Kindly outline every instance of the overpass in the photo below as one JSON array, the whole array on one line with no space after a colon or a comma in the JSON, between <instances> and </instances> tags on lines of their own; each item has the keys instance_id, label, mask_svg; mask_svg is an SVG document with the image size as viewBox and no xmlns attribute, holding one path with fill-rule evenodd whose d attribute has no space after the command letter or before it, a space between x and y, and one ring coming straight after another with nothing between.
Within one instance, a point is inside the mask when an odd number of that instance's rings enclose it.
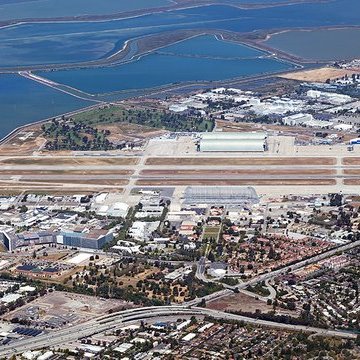
<instances>
[{"instance_id":1,"label":"overpass","mask_svg":"<svg viewBox=\"0 0 360 360\"><path fill-rule=\"evenodd\" d=\"M0 352L0 357L7 357L27 351L57 346L102 332L111 330L115 330L129 323L149 319L163 319L167 317L176 315L181 316L208 316L217 319L240 321L254 325L263 326L290 331L300 331L323 336L337 337L349 339L356 339L356 334L347 331L324 329L320 328L297 325L286 324L256 319L215 310L197 307L192 308L180 306L147 307L130 309L99 317L81 324L66 327L60 330L43 334L33 338L22 339L1 347Z\"/></svg>"}]
</instances>

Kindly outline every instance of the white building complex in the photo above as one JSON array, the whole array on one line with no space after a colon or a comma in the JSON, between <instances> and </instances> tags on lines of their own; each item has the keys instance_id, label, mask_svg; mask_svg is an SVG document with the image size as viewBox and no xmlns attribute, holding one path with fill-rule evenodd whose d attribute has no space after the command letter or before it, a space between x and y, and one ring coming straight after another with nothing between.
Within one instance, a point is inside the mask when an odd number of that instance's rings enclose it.
<instances>
[{"instance_id":1,"label":"white building complex","mask_svg":"<svg viewBox=\"0 0 360 360\"><path fill-rule=\"evenodd\" d=\"M267 134L262 132L214 132L210 133L205 133L203 134L199 144L199 151L204 152L264 152L267 148Z\"/></svg>"},{"instance_id":2,"label":"white building complex","mask_svg":"<svg viewBox=\"0 0 360 360\"><path fill-rule=\"evenodd\" d=\"M301 125L307 122L314 120L313 116L310 114L299 113L297 114L291 115L283 118L283 122L285 125L294 126Z\"/></svg>"}]
</instances>

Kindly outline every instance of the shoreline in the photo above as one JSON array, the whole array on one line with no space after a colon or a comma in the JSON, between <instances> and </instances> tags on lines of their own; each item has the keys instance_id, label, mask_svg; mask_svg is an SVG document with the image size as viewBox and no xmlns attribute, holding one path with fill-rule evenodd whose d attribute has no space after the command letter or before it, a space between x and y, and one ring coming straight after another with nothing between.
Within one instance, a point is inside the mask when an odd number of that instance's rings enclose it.
<instances>
[{"instance_id":1,"label":"shoreline","mask_svg":"<svg viewBox=\"0 0 360 360\"><path fill-rule=\"evenodd\" d=\"M340 30L355 29L359 29L360 31L360 25L336 25L332 26L323 26L313 27L309 28L309 27L290 28L282 29L283 30L268 31L263 39L259 39L259 41L264 42L268 41L269 40L273 37L280 34L290 32L304 32L325 31L335 31ZM261 32L260 30L259 33Z\"/></svg>"},{"instance_id":2,"label":"shoreline","mask_svg":"<svg viewBox=\"0 0 360 360\"><path fill-rule=\"evenodd\" d=\"M267 43L269 41L274 37L281 34L290 33L298 33L302 32L305 33L309 33L321 31L327 31L332 32L330 31L360 30L360 25L346 25L342 26L325 26L313 28L301 28L285 29L267 33L264 38L255 41L265 48L273 49L280 52L285 53L291 56L295 57L299 57L299 54L294 54L284 49L277 48ZM306 58L302 55L301 57L307 61L322 62L330 62L328 63L339 61L350 60L355 57L350 56L349 59L342 58L340 59L314 59ZM360 57L360 52L358 56Z\"/></svg>"},{"instance_id":3,"label":"shoreline","mask_svg":"<svg viewBox=\"0 0 360 360\"><path fill-rule=\"evenodd\" d=\"M7 135L0 139L0 146L4 145L5 144L9 141L18 133L25 130L26 128L46 123L52 120L52 119L64 116L71 116L90 110L98 108L101 104L97 103L97 104L86 107L61 114L53 116L48 118L35 121L27 124L21 125L17 127L7 134ZM108 103L103 102L102 104L105 105Z\"/></svg>"},{"instance_id":4,"label":"shoreline","mask_svg":"<svg viewBox=\"0 0 360 360\"><path fill-rule=\"evenodd\" d=\"M0 74L5 74L31 71L29 72L42 71L54 71L75 69L104 67L117 66L138 60L142 57L150 54L165 47L203 35L210 35L219 37L225 42L229 42L244 46L248 46L266 53L272 55L277 52L277 58L297 64L312 63L314 61L297 57L280 50L265 45L261 39L252 39L252 33L241 33L227 30L209 29L191 29L170 31L131 38L126 40L122 48L107 57L94 60L72 63L49 64L27 65L8 67L0 67ZM133 49L132 46L137 46L136 52L127 59ZM285 29L281 31L290 31L293 29ZM153 43L158 46L152 46ZM159 41L163 43L159 45ZM270 32L275 30L269 30Z\"/></svg>"},{"instance_id":5,"label":"shoreline","mask_svg":"<svg viewBox=\"0 0 360 360\"><path fill-rule=\"evenodd\" d=\"M158 13L196 8L206 6L214 6L218 5L223 6L230 6L244 10L248 10L269 8L302 4L307 3L326 3L333 0L289 0L284 2L268 3L260 3L256 4L250 3L237 4L230 0L170 0L168 5L161 6L153 8L143 8L119 12L110 14L95 15L76 15L60 17L38 18L20 18L16 19L0 20L0 30L4 28L34 23L62 23L101 22L123 20Z\"/></svg>"},{"instance_id":6,"label":"shoreline","mask_svg":"<svg viewBox=\"0 0 360 360\"><path fill-rule=\"evenodd\" d=\"M77 88L50 80L44 76L36 75L29 71L21 72L29 75L27 79L39 82L45 86L49 86L57 90L62 91L70 95L86 100L102 102L100 100L96 100L95 97L105 97L118 96L122 94L131 93L153 92L154 90L186 85L185 86L207 83L206 84L241 80L241 79L261 76L265 74L272 74L288 72L294 70L299 70L305 67L292 59L288 59L284 57L280 57L267 49L263 49L255 44L250 44L238 41L231 38L227 38L226 34L231 37L232 33L221 31L206 31L197 33L196 33L171 43L171 45L183 42L197 37L206 36L212 36L215 40L234 44L256 50L264 54L257 58L264 58L273 59L278 62L290 65L290 68L286 70L282 70L266 72L261 72L257 74L235 76L231 78L215 80L192 80L184 81L179 84L173 83L168 83L148 88L130 89L125 89L101 93L90 93ZM169 46L168 44L164 44L150 50L137 54L135 54L129 59L112 66L120 66L141 60L144 57L155 53L161 49ZM88 99L64 90L60 87L64 87L77 93L83 94L88 97ZM134 43L129 40L127 45L130 46ZM52 70L45 70L42 72L52 72ZM60 71L72 70L70 68L61 70ZM57 85L52 87L51 84ZM144 41L144 38L139 39Z\"/></svg>"},{"instance_id":7,"label":"shoreline","mask_svg":"<svg viewBox=\"0 0 360 360\"><path fill-rule=\"evenodd\" d=\"M225 86L229 86L240 83L270 78L279 76L279 75L288 73L291 69L274 72L271 72L247 76L228 79L215 81L184 82L180 84L168 84L155 88L141 89L126 91L131 93L142 92L145 93L131 96L127 99L137 98L139 99L178 91L182 89L190 88L199 89L210 86L215 87L223 85ZM14 137L17 133L35 125L43 124L50 121L54 118L58 118L63 116L67 117L95 109L102 105L109 105L113 104L117 105L117 102L122 100L106 101L104 100L92 105L68 112L52 116L48 118L35 121L17 127L7 134L7 135L0 139L0 146L3 145ZM124 91L114 93L110 93L107 95L114 95L124 93ZM300 69L292 69L295 71Z\"/></svg>"},{"instance_id":8,"label":"shoreline","mask_svg":"<svg viewBox=\"0 0 360 360\"><path fill-rule=\"evenodd\" d=\"M115 50L112 54L98 59L71 63L47 64L26 65L14 66L0 67L0 74L5 74L32 71L49 71L116 66L131 62L165 47L202 35L211 35L221 37L223 41L226 41L245 46L249 46L255 49L271 54L275 54L278 59L300 64L307 64L317 62L331 62L335 60L322 60L306 58L268 45L267 42L273 37L279 34L298 31L311 32L322 30L332 31L352 29L360 29L360 25L337 25L333 26L318 26L313 28L305 27L262 30L244 33L232 31L208 28L202 29L195 29L173 30L130 38L125 41L121 49ZM134 46L137 48L132 56L131 54ZM151 46L156 43L158 46ZM127 58L130 54L131 58Z\"/></svg>"}]
</instances>

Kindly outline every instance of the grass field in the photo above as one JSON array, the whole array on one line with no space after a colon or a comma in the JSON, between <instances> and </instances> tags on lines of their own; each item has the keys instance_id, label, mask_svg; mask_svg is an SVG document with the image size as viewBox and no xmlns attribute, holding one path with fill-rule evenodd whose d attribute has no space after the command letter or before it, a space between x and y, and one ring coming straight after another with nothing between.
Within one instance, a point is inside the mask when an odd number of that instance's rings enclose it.
<instances>
[{"instance_id":1,"label":"grass field","mask_svg":"<svg viewBox=\"0 0 360 360\"><path fill-rule=\"evenodd\" d=\"M204 228L203 235L203 239L208 239L212 238L217 239L218 236L221 228L219 227L221 226L215 226L209 227L211 226L207 226Z\"/></svg>"},{"instance_id":2,"label":"grass field","mask_svg":"<svg viewBox=\"0 0 360 360\"><path fill-rule=\"evenodd\" d=\"M73 121L77 123L81 122L91 126L97 126L101 124L130 123L152 128L163 129L174 131L211 131L214 126L214 121L203 118L198 118L191 116L166 112L161 110L149 108L126 108L123 106L118 106L113 105L92 110L91 110L77 114L73 117Z\"/></svg>"}]
</instances>

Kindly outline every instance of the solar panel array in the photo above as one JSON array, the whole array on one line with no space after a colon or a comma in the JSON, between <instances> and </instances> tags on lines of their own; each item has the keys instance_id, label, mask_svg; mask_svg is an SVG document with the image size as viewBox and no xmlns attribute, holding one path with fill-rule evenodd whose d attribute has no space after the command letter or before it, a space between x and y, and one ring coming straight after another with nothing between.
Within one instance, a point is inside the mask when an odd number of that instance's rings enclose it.
<instances>
[{"instance_id":1,"label":"solar panel array","mask_svg":"<svg viewBox=\"0 0 360 360\"><path fill-rule=\"evenodd\" d=\"M18 327L13 330L13 331L18 334L28 336L34 337L39 335L43 332L41 330L29 328Z\"/></svg>"}]
</instances>

